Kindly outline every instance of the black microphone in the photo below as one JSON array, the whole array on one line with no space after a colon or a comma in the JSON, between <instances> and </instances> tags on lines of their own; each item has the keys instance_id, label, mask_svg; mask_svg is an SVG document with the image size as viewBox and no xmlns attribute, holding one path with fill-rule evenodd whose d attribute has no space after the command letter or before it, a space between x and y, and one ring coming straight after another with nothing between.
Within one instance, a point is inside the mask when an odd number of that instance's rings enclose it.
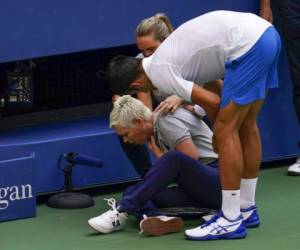
<instances>
[{"instance_id":1,"label":"black microphone","mask_svg":"<svg viewBox=\"0 0 300 250\"><path fill-rule=\"evenodd\" d=\"M87 166L100 168L103 166L103 162L97 158L90 156L73 152L68 153L64 154L64 156L67 161L72 164L76 164L83 165Z\"/></svg>"}]
</instances>

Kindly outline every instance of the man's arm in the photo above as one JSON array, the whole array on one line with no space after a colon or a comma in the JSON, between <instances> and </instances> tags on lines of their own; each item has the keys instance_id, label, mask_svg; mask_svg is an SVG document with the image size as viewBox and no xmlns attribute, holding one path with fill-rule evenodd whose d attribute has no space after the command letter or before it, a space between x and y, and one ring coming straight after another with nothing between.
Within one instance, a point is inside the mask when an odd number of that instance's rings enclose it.
<instances>
[{"instance_id":1,"label":"man's arm","mask_svg":"<svg viewBox=\"0 0 300 250\"><path fill-rule=\"evenodd\" d=\"M259 12L260 17L261 17L266 20L272 23L273 21L273 16L270 3L270 0L261 0L260 3L260 14Z\"/></svg>"},{"instance_id":2,"label":"man's arm","mask_svg":"<svg viewBox=\"0 0 300 250\"><path fill-rule=\"evenodd\" d=\"M216 94L220 97L222 92L223 80L219 79L218 80L210 81L212 82L205 83L203 87L208 90Z\"/></svg>"},{"instance_id":3,"label":"man's arm","mask_svg":"<svg viewBox=\"0 0 300 250\"><path fill-rule=\"evenodd\" d=\"M168 64L158 64L152 70L156 73L152 75L151 81L155 87L164 93L175 94L181 98L185 101L194 103L199 105L203 107L208 115L209 119L213 121L216 115L217 111L219 107L220 99L218 95L204 88L199 86L195 83L191 81L184 79L181 75L177 68L172 65Z\"/></svg>"},{"instance_id":4,"label":"man's arm","mask_svg":"<svg viewBox=\"0 0 300 250\"><path fill-rule=\"evenodd\" d=\"M137 92L137 98L145 104L151 111L153 110L153 106L152 101L151 92L149 91L147 92Z\"/></svg>"},{"instance_id":5,"label":"man's arm","mask_svg":"<svg viewBox=\"0 0 300 250\"><path fill-rule=\"evenodd\" d=\"M210 120L213 122L215 118L219 108L220 102L220 97L216 94L194 83L191 95L191 99L193 103L197 104L204 108Z\"/></svg>"}]
</instances>

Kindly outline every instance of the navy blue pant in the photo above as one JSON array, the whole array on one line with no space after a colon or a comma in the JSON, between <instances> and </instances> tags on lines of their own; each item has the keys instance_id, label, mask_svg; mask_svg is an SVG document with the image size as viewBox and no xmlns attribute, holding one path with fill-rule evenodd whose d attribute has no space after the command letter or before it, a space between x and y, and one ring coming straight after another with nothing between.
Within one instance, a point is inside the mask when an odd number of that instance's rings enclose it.
<instances>
[{"instance_id":1,"label":"navy blue pant","mask_svg":"<svg viewBox=\"0 0 300 250\"><path fill-rule=\"evenodd\" d=\"M278 4L278 19L284 38L289 61L289 66L293 84L293 100L296 113L298 118L299 123L300 125L300 0L280 0Z\"/></svg>"},{"instance_id":2,"label":"navy blue pant","mask_svg":"<svg viewBox=\"0 0 300 250\"><path fill-rule=\"evenodd\" d=\"M125 190L122 200L118 203L118 210L121 212L125 212L136 215L138 218L143 214L150 216L155 214L155 198L167 191L168 196L162 195L165 202L168 203L169 200L174 202L173 206L186 206L190 205L195 206L216 209L220 209L221 205L221 186L219 176L218 169L205 165L179 152L174 151L170 151L156 162L141 181ZM166 187L172 183L177 183L178 187L172 189Z\"/></svg>"},{"instance_id":3,"label":"navy blue pant","mask_svg":"<svg viewBox=\"0 0 300 250\"><path fill-rule=\"evenodd\" d=\"M143 178L152 165L148 150L146 146L144 145L137 145L128 143L124 143L122 137L118 137L123 150L132 164L136 172Z\"/></svg>"}]
</instances>

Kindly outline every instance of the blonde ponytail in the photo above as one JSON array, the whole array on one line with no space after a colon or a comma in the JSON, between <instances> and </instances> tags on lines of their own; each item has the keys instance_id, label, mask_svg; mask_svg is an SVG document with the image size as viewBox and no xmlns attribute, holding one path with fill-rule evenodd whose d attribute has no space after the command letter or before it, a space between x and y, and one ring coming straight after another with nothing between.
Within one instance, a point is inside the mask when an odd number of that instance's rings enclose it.
<instances>
[{"instance_id":1,"label":"blonde ponytail","mask_svg":"<svg viewBox=\"0 0 300 250\"><path fill-rule=\"evenodd\" d=\"M145 19L140 22L136 29L136 37L140 37L152 34L156 40L163 41L172 33L173 29L173 27L169 19L165 14L161 13L157 13L157 14L151 17Z\"/></svg>"}]
</instances>

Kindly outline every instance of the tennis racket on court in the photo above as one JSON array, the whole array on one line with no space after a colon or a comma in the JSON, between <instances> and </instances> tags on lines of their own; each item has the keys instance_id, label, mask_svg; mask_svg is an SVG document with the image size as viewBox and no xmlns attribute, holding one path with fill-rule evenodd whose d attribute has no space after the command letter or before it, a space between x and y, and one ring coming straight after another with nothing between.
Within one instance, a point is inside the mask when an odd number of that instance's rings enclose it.
<instances>
[{"instance_id":1,"label":"tennis racket on court","mask_svg":"<svg viewBox=\"0 0 300 250\"><path fill-rule=\"evenodd\" d=\"M156 211L158 214L168 216L177 217L181 217L186 219L190 219L199 218L203 217L203 216L217 213L217 211L212 209L199 207L170 207L166 208L157 208Z\"/></svg>"}]
</instances>

